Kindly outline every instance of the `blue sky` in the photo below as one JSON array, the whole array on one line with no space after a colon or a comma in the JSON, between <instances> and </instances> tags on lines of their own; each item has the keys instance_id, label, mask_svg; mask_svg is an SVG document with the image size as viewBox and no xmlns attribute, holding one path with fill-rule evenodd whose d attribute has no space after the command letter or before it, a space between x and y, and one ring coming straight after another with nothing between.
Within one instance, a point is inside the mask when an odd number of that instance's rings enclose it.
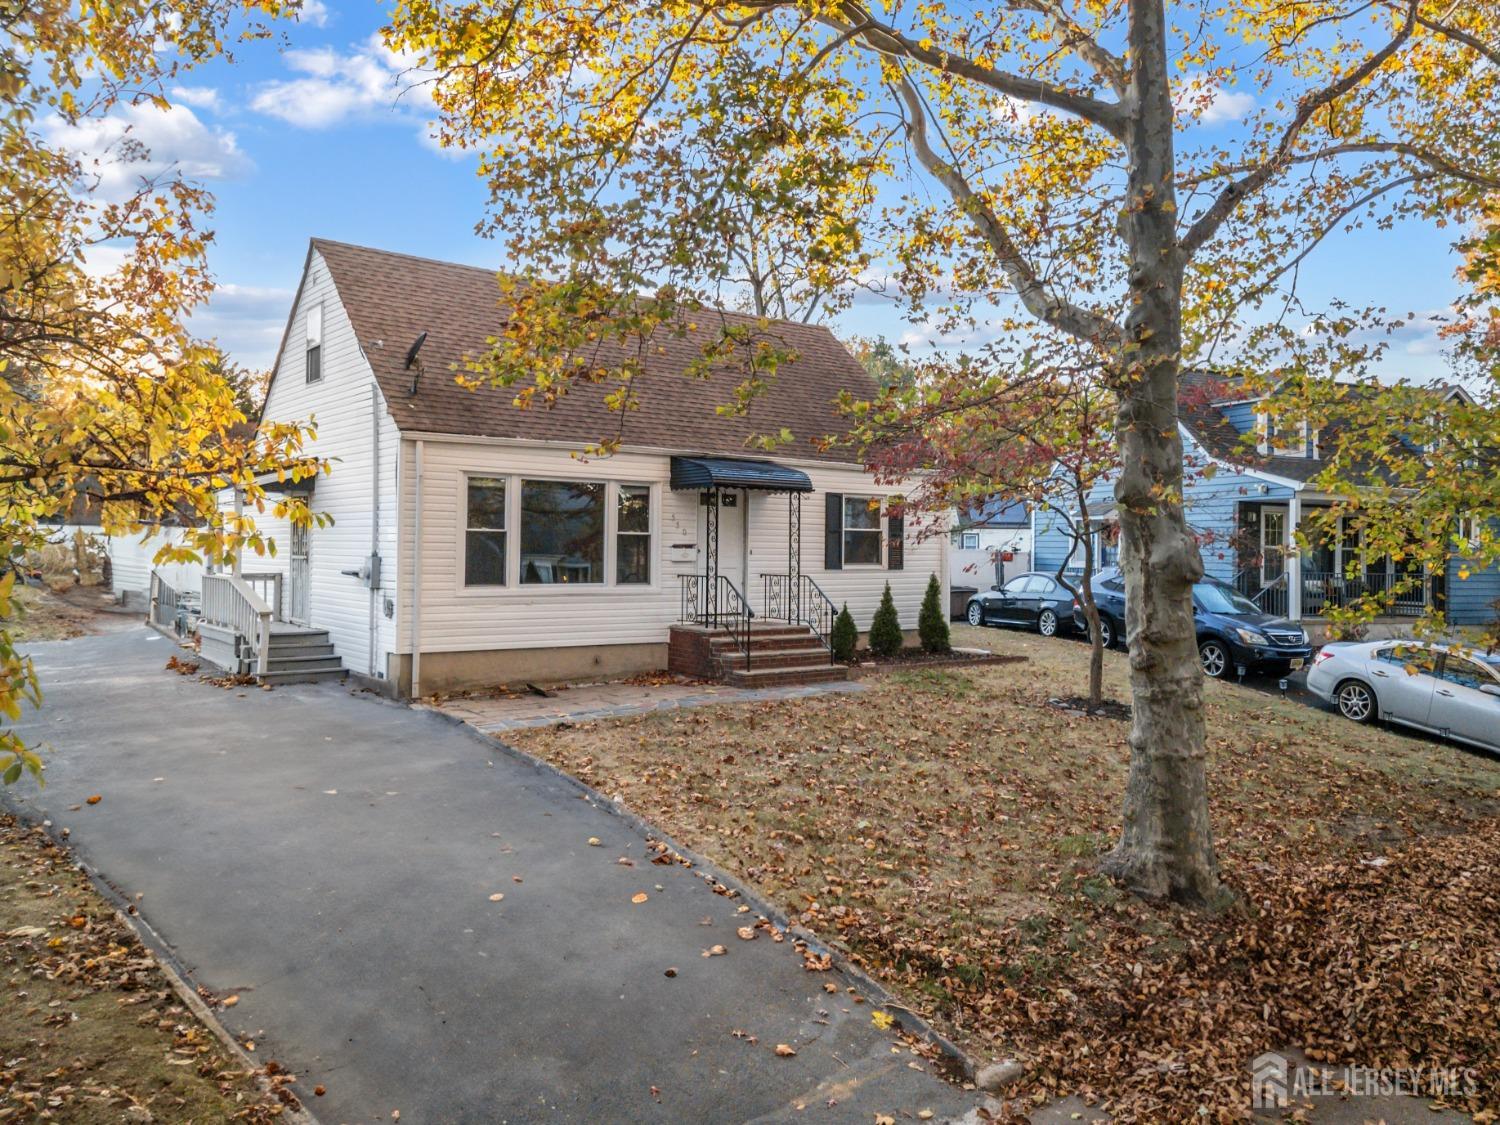
<instances>
[{"instance_id":1,"label":"blue sky","mask_svg":"<svg viewBox=\"0 0 1500 1125\"><path fill-rule=\"evenodd\" d=\"M270 365L311 236L318 236L497 268L504 264L500 245L474 235L486 198L471 158L442 152L427 137L428 106L419 91L398 96L400 64L381 47L376 33L384 13L375 5L308 1L302 22L288 29L285 43L241 46L234 65L219 63L188 75L173 93L177 105L168 116L144 107L84 138L84 147L102 147L128 124L152 151L152 165L176 163L209 186L218 199L211 266L223 288L210 308L194 319L198 333L217 336L236 359L250 366ZM1409 222L1389 231L1366 230L1330 240L1302 268L1301 290L1314 307L1335 297L1357 304L1380 303L1396 313L1444 310L1459 291L1449 231ZM841 333L904 339L920 352L933 344L925 325L904 323L883 302L867 298L833 325ZM1406 330L1396 338L1382 373L1421 378L1441 377L1445 368L1429 328ZM1247 106L1237 94L1201 128L1230 128Z\"/></svg>"}]
</instances>

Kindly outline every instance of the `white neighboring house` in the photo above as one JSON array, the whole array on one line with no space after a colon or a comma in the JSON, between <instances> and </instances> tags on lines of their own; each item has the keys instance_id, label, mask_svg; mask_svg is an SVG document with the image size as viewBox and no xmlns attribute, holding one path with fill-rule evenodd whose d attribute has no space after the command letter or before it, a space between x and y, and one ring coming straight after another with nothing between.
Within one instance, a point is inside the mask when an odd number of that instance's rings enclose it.
<instances>
[{"instance_id":1,"label":"white neighboring house","mask_svg":"<svg viewBox=\"0 0 1500 1125\"><path fill-rule=\"evenodd\" d=\"M204 588L205 655L232 651L274 681L279 647L303 646L309 671L328 671L326 641L344 668L399 695L504 683L623 675L669 667L689 670L679 646L707 633L749 643L747 626L812 637L789 645L829 658L815 638L826 634L832 610L845 603L864 631L888 581L904 628L914 629L929 574L947 583L947 535L923 535L884 505L895 490L877 485L848 452L821 449L816 439L844 429L834 401L845 390L867 399L875 390L866 372L824 327L743 321L796 354L745 418L717 415L739 378L732 373L696 380L681 374L722 313L706 312L704 330L661 343L634 384L640 408L622 415L605 409L606 386L577 385L553 408L517 409L512 390L457 386L453 367L483 350L502 322L494 271L313 239L268 389L263 421L315 420L314 454L336 459L332 473L291 487L306 488L311 509L334 517L331 526L304 531L261 517L279 549L274 557L243 559L246 582L210 575ZM747 438L786 427L797 438L770 459L747 453ZM583 457L584 446L618 432L623 446L611 457ZM246 586L272 611L269 630L246 617ZM787 682L766 667L757 682Z\"/></svg>"},{"instance_id":2,"label":"white neighboring house","mask_svg":"<svg viewBox=\"0 0 1500 1125\"><path fill-rule=\"evenodd\" d=\"M952 586L967 586L983 590L1003 583L1007 575L1012 576L1030 569L1033 546L1032 519L1024 503L992 499L965 511L956 511L951 523L949 562L950 582Z\"/></svg>"}]
</instances>

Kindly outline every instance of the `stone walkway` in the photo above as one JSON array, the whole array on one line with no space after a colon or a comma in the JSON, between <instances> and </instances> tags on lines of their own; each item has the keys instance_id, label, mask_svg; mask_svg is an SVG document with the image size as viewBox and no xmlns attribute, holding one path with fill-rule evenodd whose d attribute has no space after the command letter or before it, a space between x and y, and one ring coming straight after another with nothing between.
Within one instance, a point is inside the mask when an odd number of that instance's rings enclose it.
<instances>
[{"instance_id":1,"label":"stone walkway","mask_svg":"<svg viewBox=\"0 0 1500 1125\"><path fill-rule=\"evenodd\" d=\"M657 711L713 705L794 699L837 692L864 691L864 684L856 681L773 688L741 689L706 683L644 683L620 682L574 685L547 689L554 692L550 698L529 693L447 698L433 707L491 735L512 730L632 716Z\"/></svg>"}]
</instances>

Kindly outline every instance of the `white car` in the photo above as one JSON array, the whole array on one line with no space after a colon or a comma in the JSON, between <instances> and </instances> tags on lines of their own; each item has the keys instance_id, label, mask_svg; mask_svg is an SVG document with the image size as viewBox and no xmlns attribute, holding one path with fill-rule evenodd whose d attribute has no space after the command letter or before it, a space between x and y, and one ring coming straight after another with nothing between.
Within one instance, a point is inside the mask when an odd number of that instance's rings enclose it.
<instances>
[{"instance_id":1,"label":"white car","mask_svg":"<svg viewBox=\"0 0 1500 1125\"><path fill-rule=\"evenodd\" d=\"M1307 688L1335 705L1346 718L1363 723L1381 719L1411 726L1481 748L1500 751L1500 654L1456 653L1443 646L1410 641L1388 640L1376 642L1328 644L1317 654L1307 674Z\"/></svg>"}]
</instances>

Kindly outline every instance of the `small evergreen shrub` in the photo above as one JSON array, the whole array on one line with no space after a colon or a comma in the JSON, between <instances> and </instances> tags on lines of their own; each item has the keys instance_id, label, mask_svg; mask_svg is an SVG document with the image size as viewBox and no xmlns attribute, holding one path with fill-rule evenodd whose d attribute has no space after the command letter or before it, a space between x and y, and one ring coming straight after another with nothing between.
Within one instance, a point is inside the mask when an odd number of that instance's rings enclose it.
<instances>
[{"instance_id":1,"label":"small evergreen shrub","mask_svg":"<svg viewBox=\"0 0 1500 1125\"><path fill-rule=\"evenodd\" d=\"M922 648L928 653L941 654L951 652L951 642L949 624L941 603L941 587L937 575L932 573L929 580L919 614L918 630Z\"/></svg>"},{"instance_id":2,"label":"small evergreen shrub","mask_svg":"<svg viewBox=\"0 0 1500 1125\"><path fill-rule=\"evenodd\" d=\"M846 602L834 621L830 637L833 657L837 662L848 663L853 659L858 640L858 631Z\"/></svg>"},{"instance_id":3,"label":"small evergreen shrub","mask_svg":"<svg viewBox=\"0 0 1500 1125\"><path fill-rule=\"evenodd\" d=\"M869 646L872 653L879 658L891 658L903 647L904 639L889 583L886 582L880 603L873 620L869 635Z\"/></svg>"}]
</instances>

